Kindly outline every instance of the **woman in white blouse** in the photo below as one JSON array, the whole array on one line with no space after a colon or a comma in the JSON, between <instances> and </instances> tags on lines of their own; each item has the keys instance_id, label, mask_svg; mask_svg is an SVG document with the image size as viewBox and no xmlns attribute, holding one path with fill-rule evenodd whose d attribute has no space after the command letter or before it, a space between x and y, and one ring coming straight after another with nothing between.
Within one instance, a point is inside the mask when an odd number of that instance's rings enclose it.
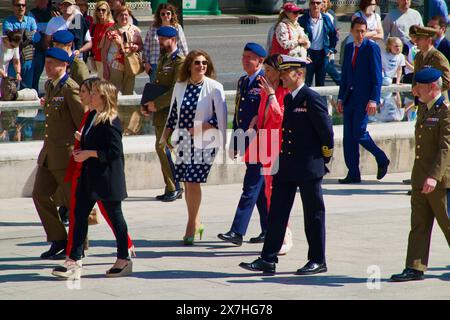
<instances>
[{"instance_id":1,"label":"woman in white blouse","mask_svg":"<svg viewBox=\"0 0 450 320\"><path fill-rule=\"evenodd\" d=\"M378 4L378 0L361 0L359 7L361 9L352 16L352 20L357 17L360 17L366 20L367 24L367 32L365 37L375 41L379 40L383 40L384 34L380 15L375 11Z\"/></svg>"},{"instance_id":2,"label":"woman in white blouse","mask_svg":"<svg viewBox=\"0 0 450 320\"><path fill-rule=\"evenodd\" d=\"M201 192L200 183L205 183L218 149L225 146L226 140L227 116L227 109L223 85L213 79L215 75L214 67L210 57L207 53L201 50L193 50L188 54L180 72L180 77L174 88L169 115L164 132L159 143L166 144L170 149L174 148L169 142L169 137L176 145L176 156L174 177L179 182L184 182L185 188L185 196L188 212L188 221L183 241L185 245L193 245L196 233L202 238L204 227L200 222L199 211L201 200Z\"/></svg>"}]
</instances>

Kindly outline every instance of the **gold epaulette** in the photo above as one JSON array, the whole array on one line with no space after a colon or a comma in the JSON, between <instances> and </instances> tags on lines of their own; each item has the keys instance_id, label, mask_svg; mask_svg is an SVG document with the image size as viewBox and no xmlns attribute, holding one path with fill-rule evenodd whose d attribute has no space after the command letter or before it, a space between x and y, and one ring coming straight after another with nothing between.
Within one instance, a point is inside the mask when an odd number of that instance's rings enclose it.
<instances>
[{"instance_id":1,"label":"gold epaulette","mask_svg":"<svg viewBox=\"0 0 450 320\"><path fill-rule=\"evenodd\" d=\"M328 148L328 146L322 146L322 153L324 157L328 158L332 157L333 153L333 148Z\"/></svg>"}]
</instances>

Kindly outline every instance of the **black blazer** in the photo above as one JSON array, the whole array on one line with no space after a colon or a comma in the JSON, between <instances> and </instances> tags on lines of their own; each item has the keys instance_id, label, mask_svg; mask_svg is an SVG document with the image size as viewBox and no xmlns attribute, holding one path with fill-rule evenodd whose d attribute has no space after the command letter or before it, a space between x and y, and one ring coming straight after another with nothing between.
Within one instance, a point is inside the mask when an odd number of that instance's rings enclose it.
<instances>
[{"instance_id":1,"label":"black blazer","mask_svg":"<svg viewBox=\"0 0 450 320\"><path fill-rule=\"evenodd\" d=\"M440 42L440 43L437 49L439 51L450 61L450 41L445 38Z\"/></svg>"},{"instance_id":2,"label":"black blazer","mask_svg":"<svg viewBox=\"0 0 450 320\"><path fill-rule=\"evenodd\" d=\"M86 192L91 200L120 201L127 197L124 167L124 158L122 140L122 131L121 122L118 117L114 119L112 125L108 122L99 124L91 127L87 134L85 134L96 112L92 111L88 116L81 137L81 150L97 150L98 158L92 157L83 162L82 168L82 172L79 183L79 188L84 188L78 192Z\"/></svg>"},{"instance_id":3,"label":"black blazer","mask_svg":"<svg viewBox=\"0 0 450 320\"><path fill-rule=\"evenodd\" d=\"M279 160L279 166L277 176L278 180L302 182L319 178L325 176L325 163L322 148L333 149L334 144L332 122L323 98L317 93L305 85L298 93L293 101L291 94L286 95L284 102L285 107L284 116L282 127L282 142Z\"/></svg>"}]
</instances>

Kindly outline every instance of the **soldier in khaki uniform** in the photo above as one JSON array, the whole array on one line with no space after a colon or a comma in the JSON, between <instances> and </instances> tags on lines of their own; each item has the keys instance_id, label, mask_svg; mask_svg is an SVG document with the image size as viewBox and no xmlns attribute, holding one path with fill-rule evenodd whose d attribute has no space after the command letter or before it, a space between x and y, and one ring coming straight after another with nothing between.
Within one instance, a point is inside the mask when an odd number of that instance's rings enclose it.
<instances>
[{"instance_id":1,"label":"soldier in khaki uniform","mask_svg":"<svg viewBox=\"0 0 450 320\"><path fill-rule=\"evenodd\" d=\"M412 192L411 205L412 209L411 224L411 230L409 236L406 263L406 267L402 273L394 275L390 278L396 282L416 280L422 280L424 273L427 269L431 236L434 220L436 219L450 246L450 221L447 211L447 190L450 186L450 105L445 100L441 92L442 88L442 71L432 68L425 68L415 74L416 86L416 93L422 103L419 107L416 123L415 133L416 145L415 151L416 155L412 173Z\"/></svg>"},{"instance_id":2,"label":"soldier in khaki uniform","mask_svg":"<svg viewBox=\"0 0 450 320\"><path fill-rule=\"evenodd\" d=\"M81 123L84 113L84 108L79 97L79 85L65 72L70 58L64 50L57 48L50 48L46 53L45 68L49 79L45 86L45 102L44 106L45 118L45 135L44 144L38 158L38 167L33 192L33 200L47 235L47 241L52 242L51 249L42 254L40 258L57 258L63 255L67 240L67 233L59 217L54 199L52 198L58 187L62 190L66 204L70 198L70 184L63 182L71 153L73 149L74 135Z\"/></svg>"},{"instance_id":3,"label":"soldier in khaki uniform","mask_svg":"<svg viewBox=\"0 0 450 320\"><path fill-rule=\"evenodd\" d=\"M157 32L160 46L166 53L160 55L156 72L155 84L168 86L170 89L146 105L147 109L143 106L142 113L146 116L153 112L153 123L155 128L156 140L155 147L161 164L161 168L166 186L165 187L165 193L156 197L157 199L165 202L169 202L181 198L183 191L178 182L175 181L173 172L174 168L170 151L165 145L159 143L161 137L163 133L168 116L171 99L174 86L178 79L181 68L185 58L178 48L176 38L177 34L177 30L172 27L164 26L159 28Z\"/></svg>"},{"instance_id":4,"label":"soldier in khaki uniform","mask_svg":"<svg viewBox=\"0 0 450 320\"><path fill-rule=\"evenodd\" d=\"M437 35L437 31L433 28L417 26L410 26L410 36L415 37L417 46L420 51L417 54L414 61L414 76L419 71L426 67L432 67L441 71L443 83L442 89L442 93L448 101L448 96L447 92L450 88L450 68L449 63L446 57L434 47L434 39ZM413 77L412 87L414 87L416 82Z\"/></svg>"},{"instance_id":5,"label":"soldier in khaki uniform","mask_svg":"<svg viewBox=\"0 0 450 320\"><path fill-rule=\"evenodd\" d=\"M72 47L74 39L73 35L70 31L66 30L60 30L53 34L53 46L65 50L68 54L70 58L69 67L67 72L72 79L79 85L86 79L89 77L89 71L86 65L83 60L79 59L72 51Z\"/></svg>"}]
</instances>

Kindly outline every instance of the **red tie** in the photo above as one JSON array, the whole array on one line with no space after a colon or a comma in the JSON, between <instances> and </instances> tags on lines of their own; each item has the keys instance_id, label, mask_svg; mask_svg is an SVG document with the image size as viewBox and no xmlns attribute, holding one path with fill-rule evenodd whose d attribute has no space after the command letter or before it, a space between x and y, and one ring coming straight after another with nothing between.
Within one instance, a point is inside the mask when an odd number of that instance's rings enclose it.
<instances>
[{"instance_id":1,"label":"red tie","mask_svg":"<svg viewBox=\"0 0 450 320\"><path fill-rule=\"evenodd\" d=\"M352 66L354 70L355 67L356 59L359 48L360 47L355 46L354 49L354 53L352 61Z\"/></svg>"}]
</instances>

